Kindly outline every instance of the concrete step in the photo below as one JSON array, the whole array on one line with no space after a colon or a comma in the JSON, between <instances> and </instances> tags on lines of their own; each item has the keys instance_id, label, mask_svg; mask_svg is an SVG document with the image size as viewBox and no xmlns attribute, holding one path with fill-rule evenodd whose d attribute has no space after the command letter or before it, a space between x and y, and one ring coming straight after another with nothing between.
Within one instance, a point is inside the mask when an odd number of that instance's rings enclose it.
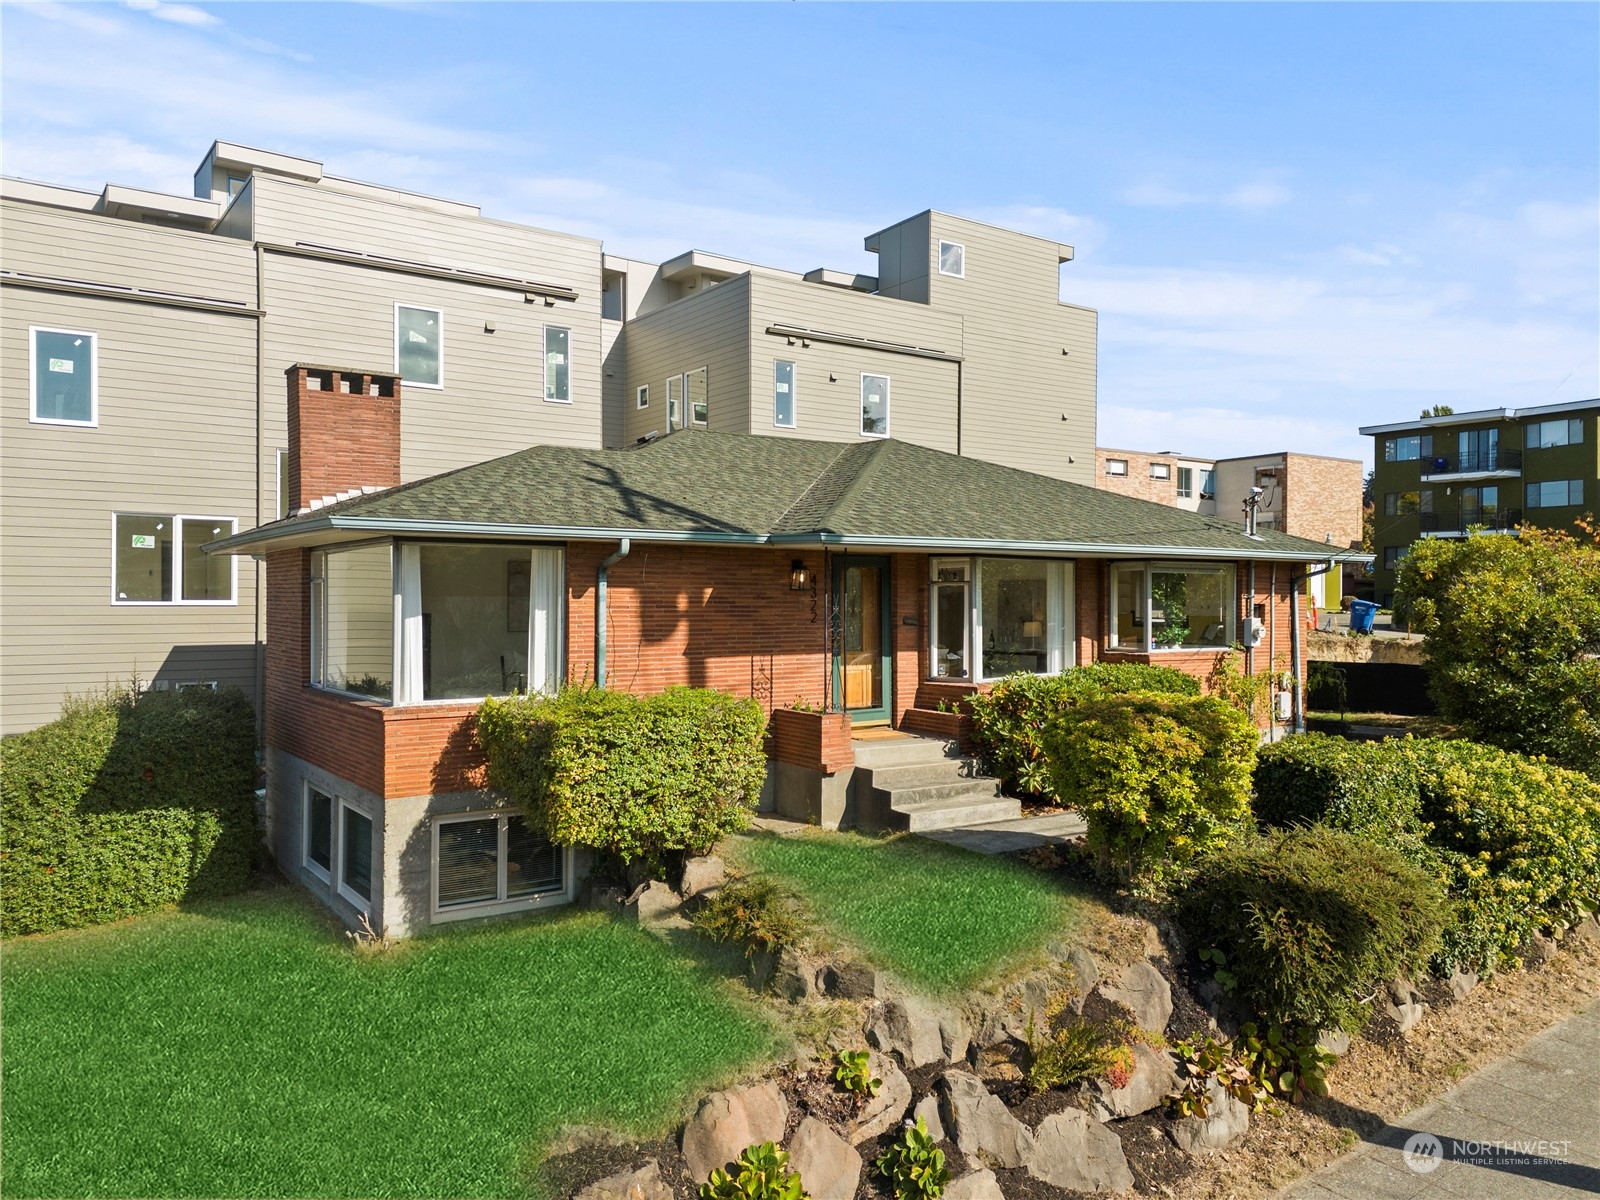
<instances>
[{"instance_id":1,"label":"concrete step","mask_svg":"<svg viewBox=\"0 0 1600 1200\"><path fill-rule=\"evenodd\" d=\"M999 795L999 782L993 778L981 777L977 779L962 779L915 786L883 789L887 794L891 808L898 810L925 806L930 803L939 803L949 800L981 800Z\"/></svg>"},{"instance_id":2,"label":"concrete step","mask_svg":"<svg viewBox=\"0 0 1600 1200\"><path fill-rule=\"evenodd\" d=\"M954 829L1019 819L1021 813L1020 802L1014 798L996 796L985 799L980 797L926 804L903 810L897 808L890 811L893 827L911 832Z\"/></svg>"},{"instance_id":3,"label":"concrete step","mask_svg":"<svg viewBox=\"0 0 1600 1200\"><path fill-rule=\"evenodd\" d=\"M902 738L856 740L852 742L857 768L873 768L933 764L960 757L954 740L916 736Z\"/></svg>"},{"instance_id":4,"label":"concrete step","mask_svg":"<svg viewBox=\"0 0 1600 1200\"><path fill-rule=\"evenodd\" d=\"M935 762L863 768L870 771L873 786L888 790L932 784L984 778L974 758L950 757Z\"/></svg>"}]
</instances>

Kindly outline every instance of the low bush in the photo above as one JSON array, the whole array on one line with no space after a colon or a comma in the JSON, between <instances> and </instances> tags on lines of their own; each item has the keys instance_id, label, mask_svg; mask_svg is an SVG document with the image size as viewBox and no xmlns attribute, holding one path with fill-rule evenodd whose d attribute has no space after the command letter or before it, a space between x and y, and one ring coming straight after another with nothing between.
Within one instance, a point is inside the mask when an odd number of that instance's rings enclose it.
<instances>
[{"instance_id":1,"label":"low bush","mask_svg":"<svg viewBox=\"0 0 1600 1200\"><path fill-rule=\"evenodd\" d=\"M1077 1082L1101 1078L1109 1078L1115 1088L1127 1085L1134 1065L1130 1039L1120 1036L1121 1031L1102 1027L1078 1017L1061 1013L1050 1016L1043 1029L1036 1029L1031 1020L1027 1032L1029 1053L1028 1084L1035 1091L1065 1087Z\"/></svg>"},{"instance_id":2,"label":"low bush","mask_svg":"<svg viewBox=\"0 0 1600 1200\"><path fill-rule=\"evenodd\" d=\"M748 1148L741 1153L732 1176L722 1168L713 1169L708 1182L699 1187L699 1200L812 1200L803 1185L802 1179L789 1165L789 1154L769 1141Z\"/></svg>"},{"instance_id":3,"label":"low bush","mask_svg":"<svg viewBox=\"0 0 1600 1200\"><path fill-rule=\"evenodd\" d=\"M0 926L6 934L26 934L111 921L182 901L237 892L247 885L258 841L255 811L256 722L250 701L238 690L135 693L113 689L99 696L68 701L59 720L33 731L5 737L0 751Z\"/></svg>"},{"instance_id":4,"label":"low bush","mask_svg":"<svg viewBox=\"0 0 1600 1200\"><path fill-rule=\"evenodd\" d=\"M846 1093L864 1100L875 1096L882 1086L883 1080L873 1076L870 1067L870 1053L864 1050L856 1051L842 1050L837 1053L836 1064L833 1074L834 1082Z\"/></svg>"},{"instance_id":5,"label":"low bush","mask_svg":"<svg viewBox=\"0 0 1600 1200\"><path fill-rule=\"evenodd\" d=\"M568 687L553 697L523 696L486 700L478 712L478 737L488 756L489 781L523 808L531 826L559 844L592 846L631 862L639 858L657 872L666 851L705 852L724 834L746 828L765 777L765 715L757 702L703 689L675 688L647 698L589 687Z\"/></svg>"},{"instance_id":6,"label":"low bush","mask_svg":"<svg viewBox=\"0 0 1600 1200\"><path fill-rule=\"evenodd\" d=\"M1417 764L1411 755L1399 751L1395 741L1360 743L1316 732L1288 737L1259 751L1254 773L1254 815L1263 825L1281 827L1319 823L1354 832L1365 833L1381 839L1394 834L1417 836L1423 833L1418 792Z\"/></svg>"},{"instance_id":7,"label":"low bush","mask_svg":"<svg viewBox=\"0 0 1600 1200\"><path fill-rule=\"evenodd\" d=\"M945 1164L945 1156L929 1133L924 1118L919 1115L913 1124L908 1124L898 1139L876 1161L877 1172L890 1180L896 1200L937 1200L950 1182L950 1174Z\"/></svg>"},{"instance_id":8,"label":"low bush","mask_svg":"<svg viewBox=\"0 0 1600 1200\"><path fill-rule=\"evenodd\" d=\"M1300 1028L1356 1027L1365 1014L1363 1000L1382 983L1420 968L1437 948L1446 915L1441 881L1407 862L1399 853L1356 835L1318 825L1254 836L1208 855L1178 900L1177 915L1195 947L1222 950L1234 980L1233 997L1268 1022Z\"/></svg>"},{"instance_id":9,"label":"low bush","mask_svg":"<svg viewBox=\"0 0 1600 1200\"><path fill-rule=\"evenodd\" d=\"M1122 878L1142 885L1159 883L1198 854L1236 839L1249 815L1250 783L1259 735L1248 716L1218 699L1190 696L1132 693L1087 700L1057 715L1044 732L1044 746L1051 777L1061 801L1085 815L1089 847Z\"/></svg>"},{"instance_id":10,"label":"low bush","mask_svg":"<svg viewBox=\"0 0 1600 1200\"><path fill-rule=\"evenodd\" d=\"M1199 695L1200 681L1175 669L1141 664L1098 663L1070 669L1056 676L1017 674L998 680L987 694L974 694L965 701L974 721L974 737L991 767L1010 794L1057 799L1044 759L1043 732L1051 718L1086 699L1135 691L1182 695Z\"/></svg>"},{"instance_id":11,"label":"low bush","mask_svg":"<svg viewBox=\"0 0 1600 1200\"><path fill-rule=\"evenodd\" d=\"M742 946L747 956L801 944L805 930L792 899L769 878L757 875L731 878L702 902L689 918L695 928L712 940Z\"/></svg>"}]
</instances>

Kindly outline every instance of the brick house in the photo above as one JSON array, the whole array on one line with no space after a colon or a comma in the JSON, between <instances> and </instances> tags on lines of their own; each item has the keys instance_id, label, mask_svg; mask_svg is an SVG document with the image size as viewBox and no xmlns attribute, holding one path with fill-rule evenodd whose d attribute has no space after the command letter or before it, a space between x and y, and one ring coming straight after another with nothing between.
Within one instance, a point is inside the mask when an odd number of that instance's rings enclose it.
<instances>
[{"instance_id":1,"label":"brick house","mask_svg":"<svg viewBox=\"0 0 1600 1200\"><path fill-rule=\"evenodd\" d=\"M435 922L569 901L584 867L581 849L544 845L489 791L472 721L481 697L588 680L645 694L685 683L758 698L773 716L766 805L815 822L908 825L855 768L861 726L923 736L941 755L963 720L945 705L1013 671L1050 673L1097 660L1165 663L1205 678L1237 643L1252 674L1300 667L1294 600L1306 570L1329 564L1331 548L1269 530L1251 537L1233 523L888 438L839 443L685 429L620 450L543 446L396 486L402 387L396 375L300 364L289 369L291 516L210 544L210 552L254 554L266 562L266 748L269 842L281 866L351 922L360 914L399 933ZM982 820L983 807L950 808L949 821Z\"/></svg>"}]
</instances>

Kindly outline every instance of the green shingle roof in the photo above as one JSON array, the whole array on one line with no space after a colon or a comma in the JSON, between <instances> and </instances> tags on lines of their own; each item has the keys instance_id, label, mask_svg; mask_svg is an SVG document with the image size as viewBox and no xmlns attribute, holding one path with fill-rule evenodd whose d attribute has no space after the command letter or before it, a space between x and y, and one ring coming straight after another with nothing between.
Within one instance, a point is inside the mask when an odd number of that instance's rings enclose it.
<instances>
[{"instance_id":1,"label":"green shingle roof","mask_svg":"<svg viewBox=\"0 0 1600 1200\"><path fill-rule=\"evenodd\" d=\"M713 541L732 543L876 545L1052 549L1082 552L1184 554L1325 561L1340 549L1271 531L1249 539L1238 521L1196 513L890 439L845 444L687 430L618 451L544 446L323 507L214 543L216 549L257 550L277 544L313 544L368 532L421 532L500 536Z\"/></svg>"}]
</instances>

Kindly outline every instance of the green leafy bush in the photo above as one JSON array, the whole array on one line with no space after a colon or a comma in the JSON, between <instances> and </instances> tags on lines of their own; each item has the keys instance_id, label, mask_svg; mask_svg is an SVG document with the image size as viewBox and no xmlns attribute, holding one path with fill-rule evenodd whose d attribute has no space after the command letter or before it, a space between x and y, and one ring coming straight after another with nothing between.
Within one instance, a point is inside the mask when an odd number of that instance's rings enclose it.
<instances>
[{"instance_id":1,"label":"green leafy bush","mask_svg":"<svg viewBox=\"0 0 1600 1200\"><path fill-rule=\"evenodd\" d=\"M869 1065L870 1055L867 1050L856 1051L840 1050L837 1055L837 1064L833 1073L835 1082L846 1093L866 1099L875 1096L881 1087L883 1080L872 1076Z\"/></svg>"},{"instance_id":2,"label":"green leafy bush","mask_svg":"<svg viewBox=\"0 0 1600 1200\"><path fill-rule=\"evenodd\" d=\"M1412 547L1397 576L1397 594L1403 596L1412 629L1425 635L1423 651L1430 691L1442 717L1459 725L1466 735L1510 750L1541 755L1600 779L1600 546L1586 538L1524 527L1518 536L1423 540Z\"/></svg>"},{"instance_id":3,"label":"green leafy bush","mask_svg":"<svg viewBox=\"0 0 1600 1200\"><path fill-rule=\"evenodd\" d=\"M708 1183L700 1185L699 1200L810 1200L800 1176L789 1167L789 1154L770 1141L746 1148L737 1161L735 1174L730 1176L723 1168L713 1169Z\"/></svg>"},{"instance_id":4,"label":"green leafy bush","mask_svg":"<svg viewBox=\"0 0 1600 1200\"><path fill-rule=\"evenodd\" d=\"M792 899L767 876L734 876L703 900L689 918L695 928L712 940L741 945L747 955L775 951L781 947L798 945L803 941L805 930Z\"/></svg>"},{"instance_id":5,"label":"green leafy bush","mask_svg":"<svg viewBox=\"0 0 1600 1200\"><path fill-rule=\"evenodd\" d=\"M1318 732L1291 736L1259 750L1254 776L1254 814L1264 825L1282 827L1320 823L1382 839L1391 835L1419 836L1423 833L1418 792L1417 764L1398 741L1359 743Z\"/></svg>"},{"instance_id":6,"label":"green leafy bush","mask_svg":"<svg viewBox=\"0 0 1600 1200\"><path fill-rule=\"evenodd\" d=\"M1249 813L1250 783L1259 735L1249 717L1222 701L1207 697L1130 693L1085 701L1057 715L1045 730L1044 743L1050 773L1061 801L1086 816L1089 846L1123 877L1140 883L1157 883L1198 854L1237 838Z\"/></svg>"},{"instance_id":7,"label":"green leafy bush","mask_svg":"<svg viewBox=\"0 0 1600 1200\"><path fill-rule=\"evenodd\" d=\"M707 851L723 834L746 828L765 777L765 715L757 702L703 689L675 688L650 697L575 685L551 697L517 697L485 700L478 713L478 737L488 757L490 783L523 807L531 826L559 844L590 846L616 854L626 863L640 858L656 870L667 850Z\"/></svg>"},{"instance_id":8,"label":"green leafy bush","mask_svg":"<svg viewBox=\"0 0 1600 1200\"><path fill-rule=\"evenodd\" d=\"M107 922L186 900L238 892L247 885L258 841L254 802L256 725L251 702L238 690L134 693L125 689L67 702L59 720L32 731L6 737L0 745L0 925L7 934L23 934Z\"/></svg>"},{"instance_id":9,"label":"green leafy bush","mask_svg":"<svg viewBox=\"0 0 1600 1200\"><path fill-rule=\"evenodd\" d=\"M1058 799L1044 761L1043 729L1054 716L1086 699L1135 691L1183 695L1199 695L1200 681L1175 669L1141 664L1098 663L1070 669L1056 676L1017 674L998 680L987 693L972 694L964 701L974 721L974 736L990 766L1010 794Z\"/></svg>"},{"instance_id":10,"label":"green leafy bush","mask_svg":"<svg viewBox=\"0 0 1600 1200\"><path fill-rule=\"evenodd\" d=\"M1125 1086L1131 1077L1133 1061L1130 1039L1122 1036L1123 1030L1103 1027L1064 1012L1054 1011L1047 1015L1043 1029L1036 1028L1032 1017L1026 1032L1029 1051L1028 1084L1035 1092L1068 1086L1076 1082L1104 1077L1110 1079L1115 1087Z\"/></svg>"},{"instance_id":11,"label":"green leafy bush","mask_svg":"<svg viewBox=\"0 0 1600 1200\"><path fill-rule=\"evenodd\" d=\"M878 1172L891 1180L896 1200L937 1200L951 1180L943 1151L938 1148L929 1133L924 1119L918 1115L914 1125L908 1123L901 1136L875 1161Z\"/></svg>"},{"instance_id":12,"label":"green leafy bush","mask_svg":"<svg viewBox=\"0 0 1600 1200\"><path fill-rule=\"evenodd\" d=\"M1446 916L1441 881L1409 864L1399 853L1356 835L1316 825L1255 836L1207 855L1177 903L1177 917L1196 945L1221 950L1235 979L1234 998L1271 1023L1310 1028L1355 1027L1364 1015L1363 999L1379 984L1417 970L1437 948Z\"/></svg>"}]
</instances>

